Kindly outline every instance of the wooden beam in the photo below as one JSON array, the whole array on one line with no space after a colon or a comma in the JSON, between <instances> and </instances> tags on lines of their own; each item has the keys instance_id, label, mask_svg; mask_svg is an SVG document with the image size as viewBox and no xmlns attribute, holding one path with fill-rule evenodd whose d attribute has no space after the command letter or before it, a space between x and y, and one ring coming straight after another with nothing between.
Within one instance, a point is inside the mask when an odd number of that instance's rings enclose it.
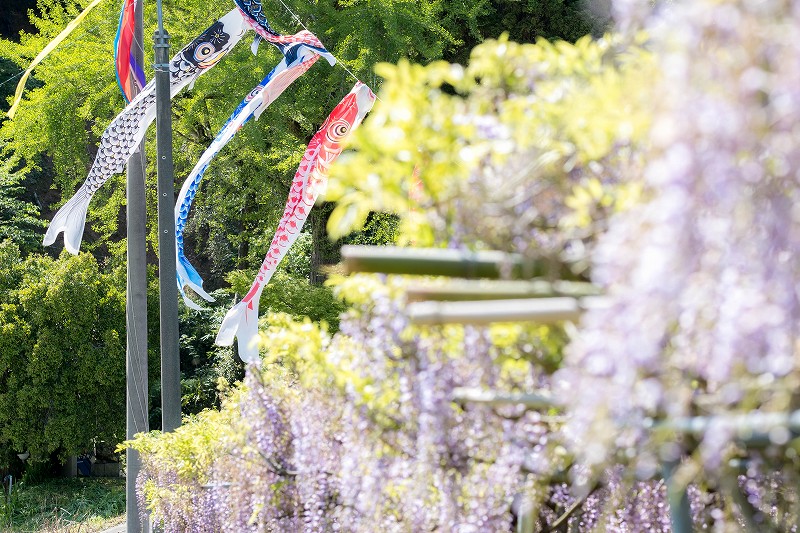
<instances>
[{"instance_id":1,"label":"wooden beam","mask_svg":"<svg viewBox=\"0 0 800 533\"><path fill-rule=\"evenodd\" d=\"M546 409L559 406L559 403L547 393L505 393L476 388L458 387L453 389L452 396L453 401L460 404L473 403L485 404L493 406L506 405L523 405L531 409Z\"/></svg>"},{"instance_id":2,"label":"wooden beam","mask_svg":"<svg viewBox=\"0 0 800 533\"><path fill-rule=\"evenodd\" d=\"M456 323L478 325L482 325L501 322L534 322L540 324L549 324L567 321L576 321L585 310L591 307L605 305L606 301L603 297L591 297L580 299L565 297L556 298L534 298L522 299L455 302L441 302L431 301L408 304L407 313L412 324L435 325Z\"/></svg>"},{"instance_id":3,"label":"wooden beam","mask_svg":"<svg viewBox=\"0 0 800 533\"><path fill-rule=\"evenodd\" d=\"M341 247L341 253L346 273L367 272L394 274L445 276L462 278L515 279L529 279L537 277L553 277L559 279L575 279L578 277L569 271L561 260L553 258L526 259L517 254L511 254L495 251L484 251L474 252L450 249L425 249L382 246L355 246L350 245Z\"/></svg>"},{"instance_id":4,"label":"wooden beam","mask_svg":"<svg viewBox=\"0 0 800 533\"><path fill-rule=\"evenodd\" d=\"M497 300L550 297L561 296L582 297L600 295L600 289L588 282L535 280L527 281L505 280L479 280L457 279L442 283L424 283L410 287L405 291L408 302L425 301L456 301Z\"/></svg>"}]
</instances>

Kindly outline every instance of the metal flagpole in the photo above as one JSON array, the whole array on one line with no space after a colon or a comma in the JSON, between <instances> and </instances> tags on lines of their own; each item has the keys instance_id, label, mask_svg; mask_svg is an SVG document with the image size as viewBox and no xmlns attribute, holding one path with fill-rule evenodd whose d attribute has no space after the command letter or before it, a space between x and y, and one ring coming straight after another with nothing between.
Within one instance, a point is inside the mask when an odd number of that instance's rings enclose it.
<instances>
[{"instance_id":1,"label":"metal flagpole","mask_svg":"<svg viewBox=\"0 0 800 533\"><path fill-rule=\"evenodd\" d=\"M162 431L171 431L177 428L181 423L180 384L180 369L178 343L178 298L176 280L176 254L174 208L175 203L172 146L169 57L169 36L163 27L162 2L157 0L158 29L154 36L155 60L157 149L158 195L159 275L161 371Z\"/></svg>"},{"instance_id":2,"label":"metal flagpole","mask_svg":"<svg viewBox=\"0 0 800 533\"><path fill-rule=\"evenodd\" d=\"M127 335L126 380L127 412L126 437L129 441L137 433L149 431L148 408L148 377L146 231L145 171L146 169L143 140L128 162L127 171L127 277L126 321ZM129 447L127 454L126 477L126 511L127 533L149 532L149 522L141 522L136 493L136 480L141 466L139 452ZM132 48L133 57L139 65L143 65L143 0L137 0L135 7L134 42ZM133 85L134 94L139 90Z\"/></svg>"}]
</instances>

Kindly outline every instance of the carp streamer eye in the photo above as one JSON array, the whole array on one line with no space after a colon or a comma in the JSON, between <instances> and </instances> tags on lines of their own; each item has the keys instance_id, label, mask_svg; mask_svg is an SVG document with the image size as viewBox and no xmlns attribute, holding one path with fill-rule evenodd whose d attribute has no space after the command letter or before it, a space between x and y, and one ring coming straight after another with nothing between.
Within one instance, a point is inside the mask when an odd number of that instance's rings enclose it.
<instances>
[{"instance_id":1,"label":"carp streamer eye","mask_svg":"<svg viewBox=\"0 0 800 533\"><path fill-rule=\"evenodd\" d=\"M346 121L342 119L339 119L332 124L328 129L328 136L332 141L337 141L343 138L347 133L351 125Z\"/></svg>"},{"instance_id":2,"label":"carp streamer eye","mask_svg":"<svg viewBox=\"0 0 800 533\"><path fill-rule=\"evenodd\" d=\"M194 58L198 63L203 61L211 56L216 50L215 46L209 42L199 43L194 52Z\"/></svg>"},{"instance_id":3,"label":"carp streamer eye","mask_svg":"<svg viewBox=\"0 0 800 533\"><path fill-rule=\"evenodd\" d=\"M257 85L245 98L246 99L244 100L248 102L253 100L264 88L265 87L261 85Z\"/></svg>"}]
</instances>

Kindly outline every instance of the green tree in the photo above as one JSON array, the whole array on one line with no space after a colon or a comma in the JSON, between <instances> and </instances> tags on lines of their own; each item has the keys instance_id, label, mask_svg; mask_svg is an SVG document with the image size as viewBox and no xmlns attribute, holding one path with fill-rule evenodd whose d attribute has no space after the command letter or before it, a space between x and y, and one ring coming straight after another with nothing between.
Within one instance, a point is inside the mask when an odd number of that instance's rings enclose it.
<instances>
[{"instance_id":1,"label":"green tree","mask_svg":"<svg viewBox=\"0 0 800 533\"><path fill-rule=\"evenodd\" d=\"M0 241L9 239L16 243L24 251L29 251L38 248L41 239L39 233L45 225L44 221L39 217L39 208L24 198L26 191L22 176L18 173L9 172L8 165L0 163Z\"/></svg>"},{"instance_id":2,"label":"green tree","mask_svg":"<svg viewBox=\"0 0 800 533\"><path fill-rule=\"evenodd\" d=\"M64 256L57 260L45 256L31 255L22 261L19 247L7 241L0 245L0 380L0 447L9 447L18 451L30 451L34 460L44 460L57 452L62 458L81 451L95 439L117 442L124 434L125 399L124 296L123 270L102 274L92 255Z\"/></svg>"}]
</instances>

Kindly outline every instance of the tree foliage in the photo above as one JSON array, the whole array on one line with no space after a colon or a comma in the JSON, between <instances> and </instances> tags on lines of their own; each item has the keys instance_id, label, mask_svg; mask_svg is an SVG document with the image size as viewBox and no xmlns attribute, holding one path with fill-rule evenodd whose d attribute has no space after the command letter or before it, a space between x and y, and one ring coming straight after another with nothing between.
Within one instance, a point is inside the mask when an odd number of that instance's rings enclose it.
<instances>
[{"instance_id":1,"label":"tree foliage","mask_svg":"<svg viewBox=\"0 0 800 533\"><path fill-rule=\"evenodd\" d=\"M40 237L39 233L46 223L39 217L39 210L37 206L25 199L26 191L21 174L9 172L7 164L1 164L0 169L0 241L10 240L17 244L23 251L31 251L38 248Z\"/></svg>"},{"instance_id":2,"label":"tree foliage","mask_svg":"<svg viewBox=\"0 0 800 533\"><path fill-rule=\"evenodd\" d=\"M401 217L400 239L421 244L448 243L474 247L513 248L519 253L554 253L571 243L590 244L610 213L626 207L638 198L639 184L616 169L640 166L637 150L650 123L646 103L650 78L654 76L651 57L639 47L629 47L617 36L595 41L586 36L575 43L539 41L536 45L521 45L503 38L476 48L467 67L437 61L426 66L401 61L396 65L380 64L378 70L385 78L382 96L390 105L377 104L369 121L354 134L353 153L333 169L328 197L338 203L328 222L331 234L340 235L361 227L371 211L389 211Z\"/></svg>"},{"instance_id":3,"label":"tree foliage","mask_svg":"<svg viewBox=\"0 0 800 533\"><path fill-rule=\"evenodd\" d=\"M92 255L63 256L59 259L33 255L23 260L19 248L7 240L0 247L0 331L0 446L30 452L34 461L46 459L56 451L63 458L85 449L95 439L117 441L124 433L125 372L124 325L125 296L120 287L119 272L101 273Z\"/></svg>"}]
</instances>

